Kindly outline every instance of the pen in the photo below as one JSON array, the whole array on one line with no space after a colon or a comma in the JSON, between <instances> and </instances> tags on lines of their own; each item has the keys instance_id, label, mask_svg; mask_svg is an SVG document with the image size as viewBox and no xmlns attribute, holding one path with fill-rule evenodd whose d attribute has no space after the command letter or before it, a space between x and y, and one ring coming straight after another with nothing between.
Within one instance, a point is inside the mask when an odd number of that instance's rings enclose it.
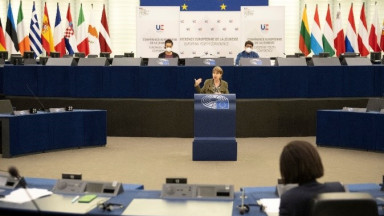
<instances>
[{"instance_id":1,"label":"pen","mask_svg":"<svg viewBox=\"0 0 384 216\"><path fill-rule=\"evenodd\" d=\"M74 203L79 199L79 196L77 196L73 198L71 202Z\"/></svg>"}]
</instances>

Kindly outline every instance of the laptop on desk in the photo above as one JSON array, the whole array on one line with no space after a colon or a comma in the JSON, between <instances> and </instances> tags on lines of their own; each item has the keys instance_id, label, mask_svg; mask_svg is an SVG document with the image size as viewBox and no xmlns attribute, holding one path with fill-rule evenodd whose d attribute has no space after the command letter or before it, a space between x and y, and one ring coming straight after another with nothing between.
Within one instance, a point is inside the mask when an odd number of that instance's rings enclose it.
<instances>
[{"instance_id":1,"label":"laptop on desk","mask_svg":"<svg viewBox=\"0 0 384 216\"><path fill-rule=\"evenodd\" d=\"M13 112L13 108L11 103L10 100L0 100L0 114L12 114Z\"/></svg>"},{"instance_id":2,"label":"laptop on desk","mask_svg":"<svg viewBox=\"0 0 384 216\"><path fill-rule=\"evenodd\" d=\"M148 66L178 66L178 58L149 58L148 61Z\"/></svg>"},{"instance_id":3,"label":"laptop on desk","mask_svg":"<svg viewBox=\"0 0 384 216\"><path fill-rule=\"evenodd\" d=\"M242 66L271 66L271 62L269 58L240 58L239 65Z\"/></svg>"}]
</instances>

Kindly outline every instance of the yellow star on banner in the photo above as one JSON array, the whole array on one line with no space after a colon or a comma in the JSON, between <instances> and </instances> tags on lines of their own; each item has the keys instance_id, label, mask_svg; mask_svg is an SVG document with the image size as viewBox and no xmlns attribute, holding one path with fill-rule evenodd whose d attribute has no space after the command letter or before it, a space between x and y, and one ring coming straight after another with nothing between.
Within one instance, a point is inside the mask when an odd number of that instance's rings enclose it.
<instances>
[{"instance_id":1,"label":"yellow star on banner","mask_svg":"<svg viewBox=\"0 0 384 216\"><path fill-rule=\"evenodd\" d=\"M182 7L182 10L187 10L188 7L189 6L184 3L181 7Z\"/></svg>"},{"instance_id":2,"label":"yellow star on banner","mask_svg":"<svg viewBox=\"0 0 384 216\"><path fill-rule=\"evenodd\" d=\"M221 10L226 10L227 5L226 5L223 3L224 4L220 5Z\"/></svg>"}]
</instances>

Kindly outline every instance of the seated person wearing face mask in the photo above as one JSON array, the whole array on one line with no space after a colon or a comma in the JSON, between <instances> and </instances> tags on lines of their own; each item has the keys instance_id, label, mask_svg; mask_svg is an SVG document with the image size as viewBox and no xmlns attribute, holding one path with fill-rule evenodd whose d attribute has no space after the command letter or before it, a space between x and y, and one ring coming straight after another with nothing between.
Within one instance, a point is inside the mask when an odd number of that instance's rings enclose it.
<instances>
[{"instance_id":1,"label":"seated person wearing face mask","mask_svg":"<svg viewBox=\"0 0 384 216\"><path fill-rule=\"evenodd\" d=\"M236 58L235 64L238 65L239 65L240 58L259 58L259 57L258 53L257 53L253 51L252 52L253 46L253 42L249 41L246 41L245 44L245 50L239 53Z\"/></svg>"},{"instance_id":2,"label":"seated person wearing face mask","mask_svg":"<svg viewBox=\"0 0 384 216\"><path fill-rule=\"evenodd\" d=\"M168 39L165 42L165 52L160 53L158 57L159 58L179 58L179 55L176 53L172 51L173 44L172 40Z\"/></svg>"}]
</instances>

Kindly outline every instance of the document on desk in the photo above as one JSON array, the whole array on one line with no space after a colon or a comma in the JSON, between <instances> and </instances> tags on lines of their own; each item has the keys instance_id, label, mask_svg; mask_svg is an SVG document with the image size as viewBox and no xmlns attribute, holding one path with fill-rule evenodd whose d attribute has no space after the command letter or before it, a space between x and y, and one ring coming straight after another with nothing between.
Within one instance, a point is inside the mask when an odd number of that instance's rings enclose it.
<instances>
[{"instance_id":1,"label":"document on desk","mask_svg":"<svg viewBox=\"0 0 384 216\"><path fill-rule=\"evenodd\" d=\"M48 196L52 194L52 192L45 189L29 188L27 189L21 188L18 189L13 191L8 195L3 198L0 199L0 201L7 202L15 203L19 203L19 204L31 201L31 197L34 201L34 199L37 199L41 197ZM28 190L28 193L25 191ZM29 196L28 194L29 192Z\"/></svg>"},{"instance_id":2,"label":"document on desk","mask_svg":"<svg viewBox=\"0 0 384 216\"><path fill-rule=\"evenodd\" d=\"M262 208L265 213L269 216L278 216L279 214L280 198L264 198L266 199L261 199L256 202L262 207Z\"/></svg>"},{"instance_id":3,"label":"document on desk","mask_svg":"<svg viewBox=\"0 0 384 216\"><path fill-rule=\"evenodd\" d=\"M226 201L194 200L175 200L153 199L134 199L126 209L122 215L149 216L161 216L165 215L170 216L210 216L214 215L227 216L231 216L233 209L233 201Z\"/></svg>"}]
</instances>

